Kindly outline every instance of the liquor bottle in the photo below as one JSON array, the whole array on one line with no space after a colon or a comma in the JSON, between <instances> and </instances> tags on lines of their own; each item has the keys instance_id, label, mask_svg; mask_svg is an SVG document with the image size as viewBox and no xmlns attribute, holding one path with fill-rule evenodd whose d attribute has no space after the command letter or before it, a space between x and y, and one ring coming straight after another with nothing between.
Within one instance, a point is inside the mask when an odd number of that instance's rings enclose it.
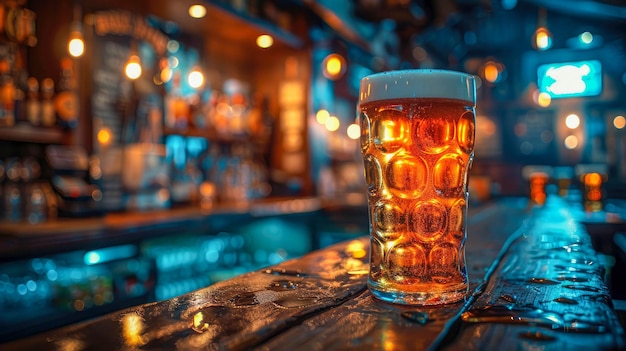
<instances>
[{"instance_id":1,"label":"liquor bottle","mask_svg":"<svg viewBox=\"0 0 626 351\"><path fill-rule=\"evenodd\" d=\"M28 80L27 85L28 89L26 105L25 107L26 113L26 119L33 125L37 126L41 124L41 103L39 99L39 83L37 79L31 76Z\"/></svg>"},{"instance_id":2,"label":"liquor bottle","mask_svg":"<svg viewBox=\"0 0 626 351\"><path fill-rule=\"evenodd\" d=\"M15 86L13 78L10 74L10 65L8 60L2 59L0 62L0 126L11 126L15 124L14 104L15 102Z\"/></svg>"},{"instance_id":3,"label":"liquor bottle","mask_svg":"<svg viewBox=\"0 0 626 351\"><path fill-rule=\"evenodd\" d=\"M11 221L19 221L22 217L22 193L21 186L22 162L17 158L12 158L7 161L6 168L6 179L3 190L4 196L4 219Z\"/></svg>"},{"instance_id":4,"label":"liquor bottle","mask_svg":"<svg viewBox=\"0 0 626 351\"><path fill-rule=\"evenodd\" d=\"M40 115L41 125L47 127L53 127L56 123L56 116L54 102L54 81L50 78L46 78L42 80L41 87Z\"/></svg>"},{"instance_id":5,"label":"liquor bottle","mask_svg":"<svg viewBox=\"0 0 626 351\"><path fill-rule=\"evenodd\" d=\"M54 104L59 124L64 128L75 128L78 122L79 106L78 95L76 89L76 83L74 73L73 61L68 58L63 58L61 61L61 75L59 83L59 89L55 98Z\"/></svg>"},{"instance_id":6,"label":"liquor bottle","mask_svg":"<svg viewBox=\"0 0 626 351\"><path fill-rule=\"evenodd\" d=\"M172 80L172 86L165 99L166 110L165 121L165 125L169 128L183 130L187 129L190 118L190 108L182 93L180 72L176 71L173 75Z\"/></svg>"}]
</instances>

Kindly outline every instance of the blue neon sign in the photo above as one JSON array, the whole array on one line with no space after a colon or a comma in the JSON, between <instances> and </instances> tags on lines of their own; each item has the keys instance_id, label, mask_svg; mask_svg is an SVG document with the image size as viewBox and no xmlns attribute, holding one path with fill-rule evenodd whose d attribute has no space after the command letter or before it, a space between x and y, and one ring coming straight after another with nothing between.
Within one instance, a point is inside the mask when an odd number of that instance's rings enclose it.
<instances>
[{"instance_id":1,"label":"blue neon sign","mask_svg":"<svg viewBox=\"0 0 626 351\"><path fill-rule=\"evenodd\" d=\"M602 71L600 61L595 60L546 64L539 66L537 70L539 91L547 93L553 98L577 97L586 96L594 96L599 95L602 91Z\"/></svg>"}]
</instances>

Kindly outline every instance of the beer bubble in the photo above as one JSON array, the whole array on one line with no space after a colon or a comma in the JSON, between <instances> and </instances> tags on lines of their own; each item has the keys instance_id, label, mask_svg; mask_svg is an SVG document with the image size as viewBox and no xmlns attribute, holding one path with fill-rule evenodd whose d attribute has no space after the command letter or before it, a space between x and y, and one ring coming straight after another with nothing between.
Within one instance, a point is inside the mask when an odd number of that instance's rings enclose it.
<instances>
[{"instance_id":1,"label":"beer bubble","mask_svg":"<svg viewBox=\"0 0 626 351\"><path fill-rule=\"evenodd\" d=\"M398 244L390 249L388 255L389 267L391 267L391 275L394 280L399 283L414 283L418 281L417 277L423 276L426 272L426 257L424 249L419 245L412 243L410 244Z\"/></svg>"},{"instance_id":2,"label":"beer bubble","mask_svg":"<svg viewBox=\"0 0 626 351\"><path fill-rule=\"evenodd\" d=\"M400 206L391 202L385 201L379 201L374 207L373 213L376 230L376 234L383 240L394 240L398 239L405 228L405 214L403 208Z\"/></svg>"},{"instance_id":3,"label":"beer bubble","mask_svg":"<svg viewBox=\"0 0 626 351\"><path fill-rule=\"evenodd\" d=\"M407 114L400 109L395 108L396 104L378 108L376 117L373 122L372 129L372 137L375 147L385 153L392 153L397 151L405 146L409 139L409 130Z\"/></svg>"},{"instance_id":4,"label":"beer bubble","mask_svg":"<svg viewBox=\"0 0 626 351\"><path fill-rule=\"evenodd\" d=\"M445 207L435 200L430 200L426 201L420 201L413 209L411 213L410 220L411 225L419 240L427 242L434 241L440 238L443 233L445 232L447 223L447 215Z\"/></svg>"},{"instance_id":5,"label":"beer bubble","mask_svg":"<svg viewBox=\"0 0 626 351\"><path fill-rule=\"evenodd\" d=\"M458 245L448 242L444 242L431 249L428 259L432 269L434 279L435 276L442 277L452 277L457 270L459 262L459 256L458 254L459 250Z\"/></svg>"},{"instance_id":6,"label":"beer bubble","mask_svg":"<svg viewBox=\"0 0 626 351\"><path fill-rule=\"evenodd\" d=\"M459 146L465 153L471 154L474 148L475 136L475 132L474 113L471 111L467 111L462 114L457 124L457 138Z\"/></svg>"},{"instance_id":7,"label":"beer bubble","mask_svg":"<svg viewBox=\"0 0 626 351\"><path fill-rule=\"evenodd\" d=\"M465 213L466 206L465 199L459 199L450 207L449 230L453 232L461 232L461 233L465 231L463 217Z\"/></svg>"},{"instance_id":8,"label":"beer bubble","mask_svg":"<svg viewBox=\"0 0 626 351\"><path fill-rule=\"evenodd\" d=\"M368 190L370 195L375 195L379 192L382 185L382 172L381 167L377 159L373 155L369 154L364 159L364 167L366 184L368 185Z\"/></svg>"},{"instance_id":9,"label":"beer bubble","mask_svg":"<svg viewBox=\"0 0 626 351\"><path fill-rule=\"evenodd\" d=\"M381 277L382 271L383 255L384 257L383 245L377 238L372 235L371 242L371 246L370 251L371 249L370 260L370 274L371 278L377 280Z\"/></svg>"},{"instance_id":10,"label":"beer bubble","mask_svg":"<svg viewBox=\"0 0 626 351\"><path fill-rule=\"evenodd\" d=\"M462 192L465 179L465 171L464 167L465 163L459 156L452 154L446 155L440 158L436 163L433 170L433 185L440 196L447 197L457 196Z\"/></svg>"},{"instance_id":11,"label":"beer bubble","mask_svg":"<svg viewBox=\"0 0 626 351\"><path fill-rule=\"evenodd\" d=\"M391 159L386 167L386 183L393 195L406 199L415 198L421 195L427 184L427 168L426 164L421 158L405 154L397 154Z\"/></svg>"},{"instance_id":12,"label":"beer bubble","mask_svg":"<svg viewBox=\"0 0 626 351\"><path fill-rule=\"evenodd\" d=\"M363 152L366 152L371 142L370 131L370 120L367 114L368 113L362 112L360 115L360 124L361 136L360 138L361 148Z\"/></svg>"},{"instance_id":13,"label":"beer bubble","mask_svg":"<svg viewBox=\"0 0 626 351\"><path fill-rule=\"evenodd\" d=\"M431 154L438 154L448 149L454 140L455 136L455 124L453 120L442 117L423 117L415 124L415 128L413 138L418 148L424 152Z\"/></svg>"}]
</instances>

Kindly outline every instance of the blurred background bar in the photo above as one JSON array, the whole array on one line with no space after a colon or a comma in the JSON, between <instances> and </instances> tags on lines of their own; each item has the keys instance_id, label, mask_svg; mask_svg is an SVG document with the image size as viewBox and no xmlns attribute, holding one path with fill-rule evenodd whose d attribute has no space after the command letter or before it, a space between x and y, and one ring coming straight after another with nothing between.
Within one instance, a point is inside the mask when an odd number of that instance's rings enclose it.
<instances>
[{"instance_id":1,"label":"blurred background bar","mask_svg":"<svg viewBox=\"0 0 626 351\"><path fill-rule=\"evenodd\" d=\"M626 299L626 287L615 272L626 270L626 15L626 3L618 0L261 0L0 0L0 341L25 336L129 306L169 298L339 242L368 234L368 216L359 140L361 129L355 113L360 78L368 74L390 69L435 68L465 71L478 77L475 156L470 177L470 213L508 196L528 201L528 207L541 206L552 193L565 198L607 262L607 282L615 299Z\"/></svg>"}]
</instances>

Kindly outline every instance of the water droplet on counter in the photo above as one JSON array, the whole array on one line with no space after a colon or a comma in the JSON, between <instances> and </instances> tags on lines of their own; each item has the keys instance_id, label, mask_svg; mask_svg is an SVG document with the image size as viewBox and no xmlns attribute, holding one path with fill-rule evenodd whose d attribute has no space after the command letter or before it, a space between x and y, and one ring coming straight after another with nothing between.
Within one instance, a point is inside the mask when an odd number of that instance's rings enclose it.
<instances>
[{"instance_id":1,"label":"water droplet on counter","mask_svg":"<svg viewBox=\"0 0 626 351\"><path fill-rule=\"evenodd\" d=\"M259 304L259 302L254 292L245 292L247 293L238 294L229 300L230 303L239 306L250 306Z\"/></svg>"},{"instance_id":2,"label":"water droplet on counter","mask_svg":"<svg viewBox=\"0 0 626 351\"><path fill-rule=\"evenodd\" d=\"M269 285L268 289L274 291L284 291L295 290L298 286L295 282L288 280L276 280L278 281L274 281Z\"/></svg>"},{"instance_id":3,"label":"water droplet on counter","mask_svg":"<svg viewBox=\"0 0 626 351\"><path fill-rule=\"evenodd\" d=\"M346 272L350 275L365 275L369 273L369 269L356 269L358 270L353 270Z\"/></svg>"},{"instance_id":4,"label":"water droplet on counter","mask_svg":"<svg viewBox=\"0 0 626 351\"><path fill-rule=\"evenodd\" d=\"M287 308L294 308L303 307L315 304L319 300L315 297L307 297L290 296L282 298L273 301L273 303L279 306Z\"/></svg>"},{"instance_id":5,"label":"water droplet on counter","mask_svg":"<svg viewBox=\"0 0 626 351\"><path fill-rule=\"evenodd\" d=\"M525 339L539 341L552 341L556 339L556 337L547 334L540 331L526 331L518 334L519 337Z\"/></svg>"},{"instance_id":6,"label":"water droplet on counter","mask_svg":"<svg viewBox=\"0 0 626 351\"><path fill-rule=\"evenodd\" d=\"M569 262L573 264L578 264L592 266L590 265L594 265L595 262L593 260L585 259L586 258L578 259L575 258L568 261Z\"/></svg>"},{"instance_id":7,"label":"water droplet on counter","mask_svg":"<svg viewBox=\"0 0 626 351\"><path fill-rule=\"evenodd\" d=\"M555 299L552 301L565 304L576 305L578 304L578 301L569 298L563 297L559 297Z\"/></svg>"},{"instance_id":8,"label":"water droplet on counter","mask_svg":"<svg viewBox=\"0 0 626 351\"><path fill-rule=\"evenodd\" d=\"M595 274L597 270L586 268L578 267L574 267L568 266L568 267L561 265L555 265L555 268L566 271L574 273L576 273Z\"/></svg>"},{"instance_id":9,"label":"water droplet on counter","mask_svg":"<svg viewBox=\"0 0 626 351\"><path fill-rule=\"evenodd\" d=\"M401 316L410 321L419 323L419 324L423 325L430 321L427 313L416 311L406 311L401 313Z\"/></svg>"},{"instance_id":10,"label":"water droplet on counter","mask_svg":"<svg viewBox=\"0 0 626 351\"><path fill-rule=\"evenodd\" d=\"M579 282L588 282L589 280L588 278L574 277L557 277L559 278L555 278L560 281Z\"/></svg>"},{"instance_id":11,"label":"water droplet on counter","mask_svg":"<svg viewBox=\"0 0 626 351\"><path fill-rule=\"evenodd\" d=\"M508 294L504 294L500 296L499 295L499 299L503 300L507 302L514 303L516 303L517 299L516 297Z\"/></svg>"},{"instance_id":12,"label":"water droplet on counter","mask_svg":"<svg viewBox=\"0 0 626 351\"><path fill-rule=\"evenodd\" d=\"M564 285L564 289L565 288L573 290L576 290L592 292L598 292L602 291L598 288L586 285Z\"/></svg>"},{"instance_id":13,"label":"water droplet on counter","mask_svg":"<svg viewBox=\"0 0 626 351\"><path fill-rule=\"evenodd\" d=\"M536 278L534 277L527 280L525 281L528 283L538 284L547 285L556 285L561 284L557 281L551 280L552 279L542 278Z\"/></svg>"},{"instance_id":14,"label":"water droplet on counter","mask_svg":"<svg viewBox=\"0 0 626 351\"><path fill-rule=\"evenodd\" d=\"M304 273L300 270L292 270L277 268L272 268L264 270L264 273L268 274L279 275L291 276L298 277L306 277L310 275L306 273Z\"/></svg>"},{"instance_id":15,"label":"water droplet on counter","mask_svg":"<svg viewBox=\"0 0 626 351\"><path fill-rule=\"evenodd\" d=\"M205 321L205 317L202 311L200 311L195 314L193 318L192 330L193 330L198 333L202 333L208 330L209 328L209 323Z\"/></svg>"},{"instance_id":16,"label":"water droplet on counter","mask_svg":"<svg viewBox=\"0 0 626 351\"><path fill-rule=\"evenodd\" d=\"M557 313L532 308L496 306L489 306L483 308L470 310L462 313L461 317L463 321L473 323L502 323L528 325L547 328L552 330L564 332L597 333L607 333L607 328L603 326L580 321L565 321L562 316Z\"/></svg>"}]
</instances>

